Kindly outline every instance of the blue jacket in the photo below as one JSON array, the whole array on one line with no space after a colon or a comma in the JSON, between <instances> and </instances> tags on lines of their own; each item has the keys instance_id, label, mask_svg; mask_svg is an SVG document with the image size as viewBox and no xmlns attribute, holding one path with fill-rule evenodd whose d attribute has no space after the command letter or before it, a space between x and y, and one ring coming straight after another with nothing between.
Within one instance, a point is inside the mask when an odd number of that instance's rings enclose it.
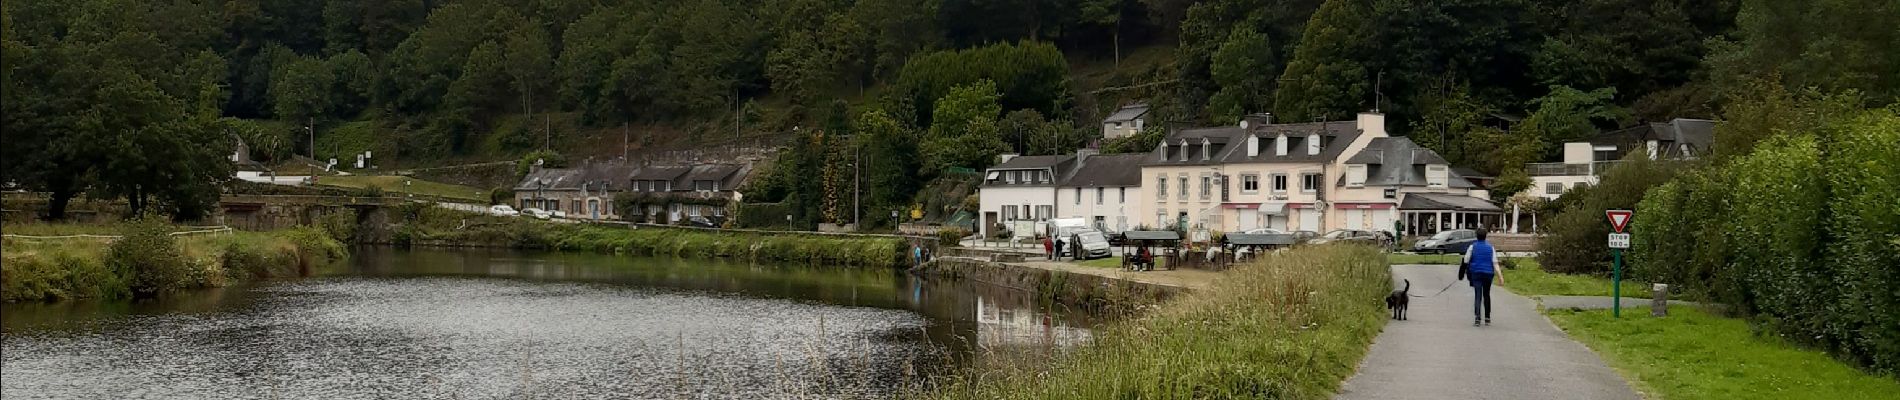
<instances>
[{"instance_id":1,"label":"blue jacket","mask_svg":"<svg viewBox=\"0 0 1900 400\"><path fill-rule=\"evenodd\" d=\"M1495 250L1487 241L1476 241L1468 249L1470 272L1472 273L1495 274Z\"/></svg>"}]
</instances>

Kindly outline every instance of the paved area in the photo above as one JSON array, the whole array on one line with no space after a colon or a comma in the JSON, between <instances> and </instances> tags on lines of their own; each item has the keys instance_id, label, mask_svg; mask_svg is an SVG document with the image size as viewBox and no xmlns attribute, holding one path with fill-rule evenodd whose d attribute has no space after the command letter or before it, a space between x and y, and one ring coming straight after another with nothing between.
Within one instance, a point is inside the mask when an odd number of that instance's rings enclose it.
<instances>
[{"instance_id":1,"label":"paved area","mask_svg":"<svg viewBox=\"0 0 1900 400\"><path fill-rule=\"evenodd\" d=\"M1458 400L1497 399L1641 399L1630 387L1594 353L1568 337L1542 315L1533 300L1512 293L1500 287L1493 287L1493 326L1472 327L1471 289L1460 281L1440 296L1411 299L1409 321L1389 321L1354 376L1347 381L1336 399L1435 399ZM1413 295L1430 296L1454 282L1456 265L1406 265L1393 267L1394 280L1410 279Z\"/></svg>"},{"instance_id":2,"label":"paved area","mask_svg":"<svg viewBox=\"0 0 1900 400\"><path fill-rule=\"evenodd\" d=\"M1540 296L1536 298L1542 303L1544 309L1565 309L1596 310L1609 309L1613 307L1612 297L1606 296ZM1625 309L1648 309L1651 305L1651 298L1626 297L1622 298L1621 307ZM1694 302L1671 300L1670 305L1682 305L1687 306L1698 305Z\"/></svg>"}]
</instances>

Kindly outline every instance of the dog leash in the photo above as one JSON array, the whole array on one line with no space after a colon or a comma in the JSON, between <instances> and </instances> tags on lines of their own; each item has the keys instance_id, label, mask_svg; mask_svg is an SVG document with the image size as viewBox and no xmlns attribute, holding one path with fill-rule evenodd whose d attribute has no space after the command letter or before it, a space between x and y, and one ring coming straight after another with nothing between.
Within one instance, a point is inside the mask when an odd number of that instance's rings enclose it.
<instances>
[{"instance_id":1,"label":"dog leash","mask_svg":"<svg viewBox=\"0 0 1900 400\"><path fill-rule=\"evenodd\" d=\"M1412 295L1410 296L1421 298L1425 298L1434 297L1448 291L1448 289L1460 281L1455 280L1450 283L1445 287L1438 292L1430 296L1426 296Z\"/></svg>"}]
</instances>

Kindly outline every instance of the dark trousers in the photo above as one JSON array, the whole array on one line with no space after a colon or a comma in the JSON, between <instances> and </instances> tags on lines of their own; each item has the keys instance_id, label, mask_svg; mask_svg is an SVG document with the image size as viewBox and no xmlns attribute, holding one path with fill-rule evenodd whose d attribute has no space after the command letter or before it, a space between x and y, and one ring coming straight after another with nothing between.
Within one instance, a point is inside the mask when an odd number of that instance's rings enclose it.
<instances>
[{"instance_id":1,"label":"dark trousers","mask_svg":"<svg viewBox=\"0 0 1900 400\"><path fill-rule=\"evenodd\" d=\"M1491 273L1480 273L1474 272L1469 274L1470 282L1474 290L1474 304L1473 308L1474 316L1474 320L1480 318L1489 319L1491 312L1491 288L1493 279L1495 275Z\"/></svg>"}]
</instances>

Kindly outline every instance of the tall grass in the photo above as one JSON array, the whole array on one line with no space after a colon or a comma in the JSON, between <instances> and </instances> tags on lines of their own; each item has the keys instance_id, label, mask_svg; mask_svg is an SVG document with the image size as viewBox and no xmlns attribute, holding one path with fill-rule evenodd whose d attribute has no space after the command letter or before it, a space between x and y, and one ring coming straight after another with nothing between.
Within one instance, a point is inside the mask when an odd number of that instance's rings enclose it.
<instances>
[{"instance_id":1,"label":"tall grass","mask_svg":"<svg viewBox=\"0 0 1900 400\"><path fill-rule=\"evenodd\" d=\"M1117 323L1103 330L1094 344L1078 348L1046 362L988 364L944 380L924 383L919 397L946 399L1098 399L1245 398L1330 399L1341 382L1351 374L1385 321L1380 299L1389 288L1390 275L1383 255L1369 247L1339 245L1309 247L1267 256L1227 272L1228 277L1209 289L1181 294L1145 316Z\"/></svg>"},{"instance_id":2,"label":"tall grass","mask_svg":"<svg viewBox=\"0 0 1900 400\"><path fill-rule=\"evenodd\" d=\"M902 265L907 247L901 239L892 238L839 237L818 235L733 233L659 228L628 229L588 227L559 230L553 245L556 249L575 251L591 251L677 257L710 258L733 258L755 261L790 262L872 267L888 267Z\"/></svg>"},{"instance_id":3,"label":"tall grass","mask_svg":"<svg viewBox=\"0 0 1900 400\"><path fill-rule=\"evenodd\" d=\"M163 224L134 222L115 226L116 231L63 227L55 229L93 231L122 237L113 239L22 240L8 237L0 248L0 301L43 301L88 298L120 298L154 296L174 291L223 286L245 279L298 276L308 273L310 264L346 257L348 252L341 244L317 228L302 228L273 232L235 232L219 235L175 237L167 234L178 227Z\"/></svg>"}]
</instances>

